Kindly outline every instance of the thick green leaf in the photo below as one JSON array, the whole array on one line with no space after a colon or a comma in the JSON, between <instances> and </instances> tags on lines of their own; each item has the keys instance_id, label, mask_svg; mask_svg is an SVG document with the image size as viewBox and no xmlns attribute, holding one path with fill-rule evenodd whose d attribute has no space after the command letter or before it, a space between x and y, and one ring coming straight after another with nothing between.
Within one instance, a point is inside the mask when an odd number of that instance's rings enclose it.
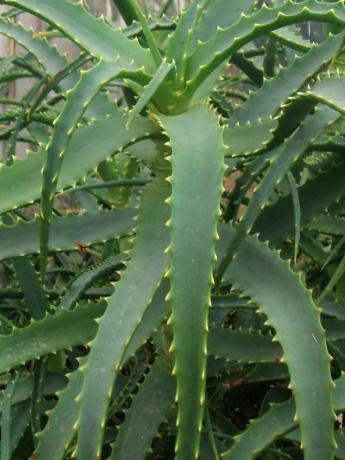
<instances>
[{"instance_id":1,"label":"thick green leaf","mask_svg":"<svg viewBox=\"0 0 345 460\"><path fill-rule=\"evenodd\" d=\"M243 0L240 2L230 2L227 0L214 0L209 3L208 8L204 11L198 23L195 33L195 43L199 40L206 42L216 33L218 28L228 27L240 20L242 14L248 13L255 5L255 0Z\"/></svg>"},{"instance_id":2,"label":"thick green leaf","mask_svg":"<svg viewBox=\"0 0 345 460\"><path fill-rule=\"evenodd\" d=\"M341 76L333 75L334 76L325 77L318 81L309 89L306 92L307 95L317 100L317 101L329 106L337 110L343 115L345 114L345 77Z\"/></svg>"},{"instance_id":3,"label":"thick green leaf","mask_svg":"<svg viewBox=\"0 0 345 460\"><path fill-rule=\"evenodd\" d=\"M188 62L188 77L191 81L185 92L181 97L183 99L193 94L196 89L209 74L236 51L247 43L259 36L288 25L304 21L313 20L323 22L327 22L339 25L343 27L345 23L345 14L342 1L332 3L330 8L329 3L316 0L306 0L302 2L296 3L289 1L276 8L268 8L264 6L256 14L243 18L234 25L223 29L219 29L215 35L207 42L199 46Z\"/></svg>"},{"instance_id":4,"label":"thick green leaf","mask_svg":"<svg viewBox=\"0 0 345 460\"><path fill-rule=\"evenodd\" d=\"M256 153L264 148L269 141L273 138L273 131L277 128L278 124L277 120L272 118L265 118L265 119L247 123L242 125L237 124L234 126L226 127L223 132L223 137L226 148L226 156L231 157L240 156L244 156Z\"/></svg>"},{"instance_id":5,"label":"thick green leaf","mask_svg":"<svg viewBox=\"0 0 345 460\"><path fill-rule=\"evenodd\" d=\"M61 349L70 348L76 345L80 345L93 338L97 329L97 324L95 320L104 312L105 304L90 304L88 305L82 305L70 311L62 310L54 315L48 314L41 321L32 321L30 325L23 328L18 328L14 329L10 336L0 336L0 349L2 358L0 365L0 372L3 372L26 362L27 361Z\"/></svg>"},{"instance_id":6,"label":"thick green leaf","mask_svg":"<svg viewBox=\"0 0 345 460\"><path fill-rule=\"evenodd\" d=\"M259 242L255 237L247 236L239 249L236 257L230 265L226 273L226 277L234 286L259 304L261 312L268 316L267 322L274 327L276 334L275 338L279 341L283 349L284 359L288 366L290 375L291 385L296 403L296 419L300 424L306 460L320 460L331 459L333 454L335 445L333 433L334 414L332 408L332 383L329 364L330 358L327 351L325 335L320 322L320 313L316 307L309 292L305 288L297 275L293 273L288 264L282 260L264 244ZM229 238L234 238L235 230L228 225L227 232ZM233 458L231 451L223 458L228 459ZM247 457L241 454L238 458L242 460ZM307 356L308 360L302 360L300 356ZM318 423L312 423L317 417Z\"/></svg>"},{"instance_id":7,"label":"thick green leaf","mask_svg":"<svg viewBox=\"0 0 345 460\"><path fill-rule=\"evenodd\" d=\"M55 250L59 251L70 250L78 250L80 243L87 246L95 243L110 240L128 234L132 229L134 225L133 219L136 214L136 210L132 208L125 208L108 211L101 211L96 214L86 214L76 215L70 214L65 217L58 217L54 216L51 223L51 236L49 244L49 250ZM16 224L8 226L4 225L0 226L0 258L3 259L39 252L39 234L40 222L38 218L32 221L19 221Z\"/></svg>"},{"instance_id":8,"label":"thick green leaf","mask_svg":"<svg viewBox=\"0 0 345 460\"><path fill-rule=\"evenodd\" d=\"M95 266L88 267L76 276L66 287L66 293L62 296L59 307L65 309L71 309L76 303L85 291L92 286L93 283L109 274L114 273L115 269L121 267L121 263L126 259L123 255L119 255L115 256L111 256L106 260Z\"/></svg>"},{"instance_id":9,"label":"thick green leaf","mask_svg":"<svg viewBox=\"0 0 345 460\"><path fill-rule=\"evenodd\" d=\"M68 445L71 441L77 430L77 423L80 407L80 401L79 396L83 382L84 374L80 369L84 366L80 362L80 367L78 371L72 374L68 385L63 392L58 393L59 401L54 411L50 414L46 429L39 436L39 442L37 452L37 459L61 460ZM141 321L126 347L122 362L125 363L128 359L148 338L163 320L166 315L168 310L168 306L165 300L168 288L167 284L164 280L162 284L157 290ZM59 438L56 440L56 431L59 430Z\"/></svg>"},{"instance_id":10,"label":"thick green leaf","mask_svg":"<svg viewBox=\"0 0 345 460\"><path fill-rule=\"evenodd\" d=\"M172 151L172 195L171 199L172 215L170 223L171 233L171 243L169 251L171 255L171 265L170 269L171 289L170 294L172 313L170 320L173 327L174 337L171 349L175 354L174 373L177 379L177 387L176 398L178 406L177 424L178 432L175 448L176 460L187 460L198 456L204 404L207 343L208 308L210 304L210 293L214 255L214 243L216 236L216 226L219 210L221 190L224 171L222 134L217 118L206 105L197 105L184 114L173 116L160 116L160 120L169 135ZM193 342L189 339L193 330Z\"/></svg>"},{"instance_id":11,"label":"thick green leaf","mask_svg":"<svg viewBox=\"0 0 345 460\"><path fill-rule=\"evenodd\" d=\"M128 123L129 125L135 117L139 114L150 101L158 90L171 70L174 66L174 62L168 62L165 60L163 60L160 66L155 74L152 79L145 88L138 101L132 110L129 116ZM159 104L159 99L156 103Z\"/></svg>"},{"instance_id":12,"label":"thick green leaf","mask_svg":"<svg viewBox=\"0 0 345 460\"><path fill-rule=\"evenodd\" d=\"M96 459L100 457L107 406L113 385L119 371L127 345L134 334L164 274L167 264L167 256L163 254L169 242L169 234L165 225L169 215L169 207L164 203L170 192L166 182L156 180L147 186L142 199L136 238L132 254L132 259L113 295L109 300L109 305L99 324L99 331L91 346L91 350L85 372L83 388L81 395L81 406L80 417L78 421L78 437L77 456L78 460L87 460Z\"/></svg>"},{"instance_id":13,"label":"thick green leaf","mask_svg":"<svg viewBox=\"0 0 345 460\"><path fill-rule=\"evenodd\" d=\"M231 126L240 123L240 125L250 122L255 122L260 118L264 120L275 115L286 100L293 94L301 88L303 84L319 71L322 67L331 60L342 44L343 36L339 36L331 37L321 45L313 47L308 53L301 57L297 57L290 66L281 69L274 79L265 80L264 84L258 91L254 92L245 104L238 108L230 119ZM268 93L271 97L266 97Z\"/></svg>"},{"instance_id":14,"label":"thick green leaf","mask_svg":"<svg viewBox=\"0 0 345 460\"><path fill-rule=\"evenodd\" d=\"M137 40L128 40L121 30L112 28L105 22L103 18L97 18L88 13L85 9L82 2L74 3L67 0L42 0L2 0L0 3L3 4L18 7L40 17L55 27L81 47L97 58L101 58L112 61L120 57L129 66L132 60L137 65L142 66L146 66L148 70L152 68L152 60L149 52L141 47Z\"/></svg>"}]
</instances>

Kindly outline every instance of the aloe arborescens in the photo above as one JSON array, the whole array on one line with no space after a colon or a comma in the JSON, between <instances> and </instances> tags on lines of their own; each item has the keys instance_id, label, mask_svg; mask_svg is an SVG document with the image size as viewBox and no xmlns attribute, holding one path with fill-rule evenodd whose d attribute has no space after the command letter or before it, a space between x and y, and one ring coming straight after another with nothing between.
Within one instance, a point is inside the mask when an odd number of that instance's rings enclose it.
<instances>
[{"instance_id":1,"label":"aloe arborescens","mask_svg":"<svg viewBox=\"0 0 345 460\"><path fill-rule=\"evenodd\" d=\"M1 458L74 459L78 460L168 458L179 460L204 459L301 458L301 449L306 460L328 460L345 455L345 446L335 422L335 412L345 411L342 340L345 336L341 288L345 262L340 256L344 231L344 139L345 81L343 65L345 2L278 1L259 7L255 1L195 0L177 17L146 17L136 1L115 1L128 26L122 30L88 12L82 4L64 0L0 0L0 4L12 7L0 20L0 32L23 46L28 53L4 62L1 70L5 82L30 75L36 79L29 93L20 101L4 100L11 107L2 114L1 139L8 140L8 153L0 172L0 207L4 221L0 229L0 255L9 285L0 290L4 308L0 342L2 379ZM36 35L11 19L24 11L43 19L53 31L73 41L81 50L80 56L70 63L45 37ZM304 39L295 25L307 21L324 23L324 40L317 44ZM66 213L58 203L64 193L80 212ZM23 140L33 146L25 159L16 158L16 148ZM38 203L39 216L31 218L32 203ZM248 387L257 400L249 410Z\"/></svg>"}]
</instances>

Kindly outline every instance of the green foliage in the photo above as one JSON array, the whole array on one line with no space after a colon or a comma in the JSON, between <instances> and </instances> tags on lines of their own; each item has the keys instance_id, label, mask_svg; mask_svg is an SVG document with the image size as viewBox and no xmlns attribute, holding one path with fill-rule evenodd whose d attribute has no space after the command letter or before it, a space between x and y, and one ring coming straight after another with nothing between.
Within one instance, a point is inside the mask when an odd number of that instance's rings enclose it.
<instances>
[{"instance_id":1,"label":"green foliage","mask_svg":"<svg viewBox=\"0 0 345 460\"><path fill-rule=\"evenodd\" d=\"M274 1L270 2L214 0L191 0L185 11L174 13L172 2L162 2L163 18L147 2L114 0L113 4L128 25L122 29L89 13L86 3L67 0L0 0L0 4L11 7L0 19L0 33L21 45L25 53L0 59L0 79L3 95L11 82L32 76L32 86L22 99L1 98L6 108L0 116L0 137L5 151L0 170L0 342L1 460L94 460L171 459L182 460L283 459L328 460L345 457L342 415L345 410L345 315L344 311L345 255L345 139L345 77L343 70L345 11L343 1ZM49 26L46 33L36 35L14 19L24 12L42 19ZM74 61L61 54L51 41L56 34L74 42L81 52ZM305 21L325 24L319 43L311 43L300 31ZM28 143L30 147L24 159L20 153Z\"/></svg>"}]
</instances>

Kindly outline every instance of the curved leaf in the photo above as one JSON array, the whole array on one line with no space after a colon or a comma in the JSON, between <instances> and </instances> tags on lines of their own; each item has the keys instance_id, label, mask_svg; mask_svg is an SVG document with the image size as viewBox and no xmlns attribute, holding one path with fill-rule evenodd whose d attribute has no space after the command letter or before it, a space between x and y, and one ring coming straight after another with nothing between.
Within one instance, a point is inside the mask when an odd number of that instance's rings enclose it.
<instances>
[{"instance_id":1,"label":"curved leaf","mask_svg":"<svg viewBox=\"0 0 345 460\"><path fill-rule=\"evenodd\" d=\"M230 280L234 286L259 304L261 312L267 315L267 322L276 329L276 338L283 348L284 360L288 365L292 387L296 404L296 419L300 424L306 460L320 460L331 459L333 454L335 445L333 431L334 414L332 408L332 393L333 385L330 374L329 357L326 345L325 335L320 322L320 313L316 307L309 292L305 289L297 275L291 271L290 267L265 245L252 236L247 236L239 249L236 257L230 265L226 273L226 278ZM235 230L228 225L227 232L228 237L234 238ZM224 455L224 459L233 459L231 449L228 454ZM318 423L312 423L317 417ZM245 458L241 453L241 460ZM300 358L305 355L307 359Z\"/></svg>"},{"instance_id":2,"label":"curved leaf","mask_svg":"<svg viewBox=\"0 0 345 460\"><path fill-rule=\"evenodd\" d=\"M62 297L58 308L71 309L80 298L85 291L95 282L108 274L114 273L116 267L121 266L121 262L125 260L124 255L118 255L116 256L111 256L106 260L95 266L89 267L84 270L68 283L65 294Z\"/></svg>"},{"instance_id":3,"label":"curved leaf","mask_svg":"<svg viewBox=\"0 0 345 460\"><path fill-rule=\"evenodd\" d=\"M85 374L82 370L83 364L81 362L78 371L72 374L68 385L64 390L58 394L59 400L55 409L50 415L45 429L38 436L39 442L37 450L37 460L44 460L48 458L51 460L61 460L68 445L77 431L77 424L80 407L80 394ZM163 282L154 295L152 301L145 312L141 321L129 342L124 353L122 362L125 363L130 357L148 338L163 320L166 315L168 310L168 306L164 300L167 292L167 283ZM56 439L56 431L59 430L59 440Z\"/></svg>"},{"instance_id":4,"label":"curved leaf","mask_svg":"<svg viewBox=\"0 0 345 460\"><path fill-rule=\"evenodd\" d=\"M169 215L169 208L164 202L171 191L165 182L153 181L146 189L142 197L137 234L132 253L132 259L129 265L109 302L106 313L100 321L99 332L91 345L91 349L87 365L83 371L85 375L81 397L81 409L78 424L78 435L77 456L78 460L87 460L99 458L101 451L103 432L105 425L106 412L110 394L121 364L127 345L134 334L163 276L167 263L167 256L163 253L168 244L169 234L165 225Z\"/></svg>"},{"instance_id":5,"label":"curved leaf","mask_svg":"<svg viewBox=\"0 0 345 460\"><path fill-rule=\"evenodd\" d=\"M297 3L287 1L283 5L276 8L268 8L264 6L257 13L247 17L242 17L240 21L233 25L224 29L218 29L215 35L208 41L199 46L188 62L188 76L190 83L186 90L185 94L180 97L184 99L186 95L193 94L195 90L207 76L225 60L241 47L261 35L291 24L304 21L314 21L327 22L338 25L343 27L345 23L345 15L342 0L331 3L331 8L329 3L322 3L317 0L307 0Z\"/></svg>"},{"instance_id":6,"label":"curved leaf","mask_svg":"<svg viewBox=\"0 0 345 460\"><path fill-rule=\"evenodd\" d=\"M129 125L135 117L139 114L150 101L154 96L156 92L157 92L167 76L174 66L174 62L168 62L165 60L163 60L160 66L155 74L151 80L145 88L138 101L132 110L129 116L128 123ZM157 102L159 105L159 100Z\"/></svg>"},{"instance_id":7,"label":"curved leaf","mask_svg":"<svg viewBox=\"0 0 345 460\"><path fill-rule=\"evenodd\" d=\"M19 329L14 329L11 335L0 337L0 349L2 358L0 365L0 372L3 372L26 362L27 361L61 349L70 348L76 345L80 345L93 338L97 329L97 324L95 320L104 312L105 304L90 304L80 306L71 311L63 310L54 315L48 314L41 321L32 321L29 326Z\"/></svg>"},{"instance_id":8,"label":"curved leaf","mask_svg":"<svg viewBox=\"0 0 345 460\"><path fill-rule=\"evenodd\" d=\"M229 120L231 127L237 123L242 124L272 117L276 114L284 102L293 94L301 88L303 84L319 71L322 67L330 61L342 45L344 35L329 37L325 42L318 46L314 46L308 53L300 57L296 57L293 63L289 66L281 69L275 78L266 80L261 88L252 94L248 101L237 109ZM270 95L269 99L267 96L268 92Z\"/></svg>"},{"instance_id":9,"label":"curved leaf","mask_svg":"<svg viewBox=\"0 0 345 460\"><path fill-rule=\"evenodd\" d=\"M227 0L213 0L201 16L195 31L195 43L199 40L206 42L216 33L218 28L228 27L237 22L243 13L248 13L255 5L255 0L244 0L234 3Z\"/></svg>"},{"instance_id":10,"label":"curved leaf","mask_svg":"<svg viewBox=\"0 0 345 460\"><path fill-rule=\"evenodd\" d=\"M338 111L343 115L345 114L345 99L344 95L345 85L345 76L334 75L333 76L325 77L319 80L306 91L306 95L315 99L320 102L333 108Z\"/></svg>"},{"instance_id":11,"label":"curved leaf","mask_svg":"<svg viewBox=\"0 0 345 460\"><path fill-rule=\"evenodd\" d=\"M125 62L128 64L133 60L136 65L143 66L147 66L148 69L152 68L152 60L149 52L140 46L137 40L128 40L121 30L112 28L105 22L103 18L97 18L88 13L85 9L82 2L74 3L68 0L60 0L57 2L53 0L1 0L2 4L14 6L38 16L55 27L81 47L97 58L101 58L112 61L120 57ZM79 27L82 22L85 27Z\"/></svg>"},{"instance_id":12,"label":"curved leaf","mask_svg":"<svg viewBox=\"0 0 345 460\"><path fill-rule=\"evenodd\" d=\"M226 156L232 157L239 156L245 156L256 153L264 148L269 141L273 138L273 131L277 128L278 124L277 120L272 118L266 118L263 120L259 120L252 123L249 122L243 125L239 125L227 127L224 129L223 134L224 143L226 147Z\"/></svg>"}]
</instances>

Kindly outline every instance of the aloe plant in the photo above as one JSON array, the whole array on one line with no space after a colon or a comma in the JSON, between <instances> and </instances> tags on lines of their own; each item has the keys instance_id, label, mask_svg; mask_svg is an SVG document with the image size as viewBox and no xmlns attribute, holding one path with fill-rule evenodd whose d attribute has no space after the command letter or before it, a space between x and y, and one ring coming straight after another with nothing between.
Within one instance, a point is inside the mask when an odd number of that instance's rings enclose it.
<instances>
[{"instance_id":1,"label":"aloe plant","mask_svg":"<svg viewBox=\"0 0 345 460\"><path fill-rule=\"evenodd\" d=\"M123 29L89 12L85 3L66 0L0 0L0 4L9 7L0 19L0 32L22 46L27 54L2 58L0 80L5 90L7 83L31 76L33 84L22 100L2 99L0 138L6 148L0 172L0 254L3 277L0 295L1 460L18 459L54 460L143 459L209 460L282 459L328 460L345 458L343 432L345 349L344 158L345 77L343 73L345 10L344 1L267 1L191 0L186 10L170 15L171 2L162 2L160 13L141 6L137 0L113 0L126 25ZM80 56L69 61L50 40L57 35L67 38L80 48ZM40 18L47 24L47 31L36 35L15 19L25 12ZM323 24L323 39L314 44L301 34L300 24ZM25 158L20 158L21 145L30 145Z\"/></svg>"}]
</instances>

